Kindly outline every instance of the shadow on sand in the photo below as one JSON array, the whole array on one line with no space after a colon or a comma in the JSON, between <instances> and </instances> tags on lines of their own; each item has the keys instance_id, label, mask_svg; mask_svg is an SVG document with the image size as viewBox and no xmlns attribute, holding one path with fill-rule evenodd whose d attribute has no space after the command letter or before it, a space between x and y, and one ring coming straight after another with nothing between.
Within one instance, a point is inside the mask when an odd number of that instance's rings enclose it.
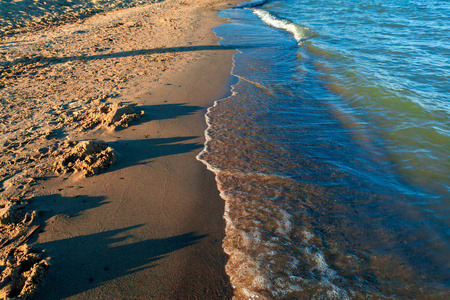
<instances>
[{"instance_id":1,"label":"shadow on sand","mask_svg":"<svg viewBox=\"0 0 450 300\"><path fill-rule=\"evenodd\" d=\"M0 62L0 69L3 68L6 70L10 67L18 64L27 65L37 63L39 62L41 67L74 61L86 61L103 59L118 58L146 55L183 52L204 51L210 51L233 50L237 49L267 47L267 45L232 45L228 46L220 45L201 45L199 46L185 46L161 48L144 49L129 51L117 52L106 54L100 54L84 56L84 55L77 56L57 57L38 56L28 57L22 57L10 62Z\"/></svg>"},{"instance_id":2,"label":"shadow on sand","mask_svg":"<svg viewBox=\"0 0 450 300\"><path fill-rule=\"evenodd\" d=\"M137 272L157 266L159 260L176 251L196 244L207 236L192 232L161 238L139 239L137 232L145 229L146 224L138 225L77 236L77 229L70 233L61 233L57 235L68 238L46 242L36 243L36 237L30 240L33 245L45 250L51 258L52 266L46 276L44 285L40 292L36 295L35 299L61 299L77 295L95 288L100 287L111 281L124 276L132 276ZM204 144L188 141L200 138L196 136L186 136L184 137L156 138L148 138L132 140L120 140L108 143L118 152L118 163L107 172L111 172L140 164L148 164L154 158L190 152L202 148ZM96 208L109 203L107 197L92 197L82 194L81 186L69 188L80 188L80 195L75 197L65 197L59 194L37 197L32 201L32 209L40 211L42 222L47 222L46 227L42 226L43 230L49 230L56 218L62 217L61 222L76 216L82 215L83 211ZM171 119L193 114L203 107L180 104L170 104L152 105L141 107L148 117L141 121L146 122L157 120Z\"/></svg>"},{"instance_id":3,"label":"shadow on sand","mask_svg":"<svg viewBox=\"0 0 450 300\"><path fill-rule=\"evenodd\" d=\"M106 172L104 173L112 172L124 168L140 164L147 164L154 158L179 154L193 151L202 148L204 144L198 143L182 143L185 141L197 138L195 135L191 137L160 138L133 140L129 140L110 142L109 144L117 153L119 162Z\"/></svg>"},{"instance_id":4,"label":"shadow on sand","mask_svg":"<svg viewBox=\"0 0 450 300\"><path fill-rule=\"evenodd\" d=\"M206 236L189 233L162 239L151 239L129 243L132 238L131 231L144 225L138 225L125 228L65 239L40 244L39 246L53 253L51 262L52 266L46 278L46 284L36 298L49 300L66 298L102 285L108 281L156 266L156 262L172 252L194 244Z\"/></svg>"},{"instance_id":5,"label":"shadow on sand","mask_svg":"<svg viewBox=\"0 0 450 300\"><path fill-rule=\"evenodd\" d=\"M186 103L177 103L175 104L163 104L157 105L139 106L138 108L143 110L149 116L150 120L154 120L171 119L176 118L182 116L191 115L200 110L204 108L200 106L193 106Z\"/></svg>"},{"instance_id":6,"label":"shadow on sand","mask_svg":"<svg viewBox=\"0 0 450 300\"><path fill-rule=\"evenodd\" d=\"M91 209L96 208L102 205L109 203L106 199L106 197L94 197L83 195L78 195L75 197L65 197L59 194L34 197L32 202L29 206L29 210L35 210L39 212L39 216L42 221L48 220L56 215L63 215L69 217L75 217L81 215L82 212ZM35 242L34 237L29 241Z\"/></svg>"}]
</instances>

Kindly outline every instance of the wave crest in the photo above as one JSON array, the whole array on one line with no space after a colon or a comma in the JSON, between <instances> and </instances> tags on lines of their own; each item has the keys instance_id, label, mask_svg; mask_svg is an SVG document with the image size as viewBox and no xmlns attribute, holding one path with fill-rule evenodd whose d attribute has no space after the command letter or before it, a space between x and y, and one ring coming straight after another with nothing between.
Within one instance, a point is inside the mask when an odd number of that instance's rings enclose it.
<instances>
[{"instance_id":1,"label":"wave crest","mask_svg":"<svg viewBox=\"0 0 450 300\"><path fill-rule=\"evenodd\" d=\"M278 18L280 17L275 16L268 12L260 9L252 9L253 13L257 15L261 20L270 26L278 29L282 29L287 31L293 35L295 39L299 44L302 43L308 39L318 35L314 31L307 27L302 25L297 24L286 19Z\"/></svg>"}]
</instances>

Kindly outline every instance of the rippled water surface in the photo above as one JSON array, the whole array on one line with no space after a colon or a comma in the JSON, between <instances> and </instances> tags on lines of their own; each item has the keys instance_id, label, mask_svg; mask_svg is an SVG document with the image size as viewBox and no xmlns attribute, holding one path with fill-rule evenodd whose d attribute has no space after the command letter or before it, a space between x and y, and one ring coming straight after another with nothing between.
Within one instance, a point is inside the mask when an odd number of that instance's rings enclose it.
<instances>
[{"instance_id":1,"label":"rippled water surface","mask_svg":"<svg viewBox=\"0 0 450 300\"><path fill-rule=\"evenodd\" d=\"M231 256L227 268L238 299L305 299L356 298L443 299L449 295L450 278L449 241L450 171L450 54L450 4L446 1L362 1L287 0L249 3L221 12L231 22L215 29L223 44L238 48L233 73L238 79L231 97L218 101L208 112L207 144L199 157L216 175L219 188L226 204L226 236L223 249Z\"/></svg>"}]
</instances>

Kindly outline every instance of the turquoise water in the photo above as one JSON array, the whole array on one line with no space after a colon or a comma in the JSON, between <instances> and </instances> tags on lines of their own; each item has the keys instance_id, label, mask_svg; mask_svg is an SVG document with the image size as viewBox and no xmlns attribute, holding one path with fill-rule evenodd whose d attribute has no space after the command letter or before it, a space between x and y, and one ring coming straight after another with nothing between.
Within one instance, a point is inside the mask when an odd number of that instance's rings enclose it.
<instances>
[{"instance_id":1,"label":"turquoise water","mask_svg":"<svg viewBox=\"0 0 450 300\"><path fill-rule=\"evenodd\" d=\"M232 96L217 102L208 112L207 143L199 158L214 172L226 207L225 218L227 222L224 250L231 256L226 268L238 299L367 299L444 299L449 296L450 276L449 214L450 198L450 67L450 4L446 1L309 1L288 0L284 1L254 1L221 12L231 23L214 28L222 43L240 50L234 57L233 74L237 79Z\"/></svg>"},{"instance_id":2,"label":"turquoise water","mask_svg":"<svg viewBox=\"0 0 450 300\"><path fill-rule=\"evenodd\" d=\"M310 28L317 33L315 37L303 43L301 53L314 60L316 70L322 71L320 75L330 91L337 94L352 109L351 114L367 124L369 134L375 137L380 145L386 147L387 159L394 161L398 170L405 179L426 189L448 197L450 193L450 3L444 0L432 1L397 1L292 1L274 2L268 6L267 10L276 16Z\"/></svg>"}]
</instances>

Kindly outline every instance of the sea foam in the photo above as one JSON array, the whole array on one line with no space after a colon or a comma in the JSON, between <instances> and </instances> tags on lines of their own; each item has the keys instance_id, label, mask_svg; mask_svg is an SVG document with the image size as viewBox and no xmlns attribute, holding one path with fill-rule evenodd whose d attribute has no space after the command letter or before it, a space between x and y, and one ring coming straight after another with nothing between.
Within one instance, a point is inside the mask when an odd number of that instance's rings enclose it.
<instances>
[{"instance_id":1,"label":"sea foam","mask_svg":"<svg viewBox=\"0 0 450 300\"><path fill-rule=\"evenodd\" d=\"M303 42L312 37L316 36L316 33L309 28L295 23L288 20L277 17L266 11L259 9L252 9L255 14L263 21L270 26L278 29L282 29L287 31L293 35L295 39L299 44Z\"/></svg>"}]
</instances>

